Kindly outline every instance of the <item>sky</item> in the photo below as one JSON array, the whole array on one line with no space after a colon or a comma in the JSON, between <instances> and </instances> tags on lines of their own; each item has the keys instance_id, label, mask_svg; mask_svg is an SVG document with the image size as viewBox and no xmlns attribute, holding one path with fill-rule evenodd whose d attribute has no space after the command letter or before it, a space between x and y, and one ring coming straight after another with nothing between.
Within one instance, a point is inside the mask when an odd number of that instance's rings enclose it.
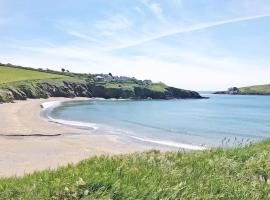
<instances>
[{"instance_id":1,"label":"sky","mask_svg":"<svg viewBox=\"0 0 270 200\"><path fill-rule=\"evenodd\" d=\"M23 0L0 0L0 62L40 68L48 68L58 70L64 68L74 72L99 73L111 73L115 75L124 75L144 79L151 79L156 82L160 81L172 86L186 89L199 90L223 90L233 86L241 87L250 85L270 83L270 0L264 0L75 0Z\"/></svg>"}]
</instances>

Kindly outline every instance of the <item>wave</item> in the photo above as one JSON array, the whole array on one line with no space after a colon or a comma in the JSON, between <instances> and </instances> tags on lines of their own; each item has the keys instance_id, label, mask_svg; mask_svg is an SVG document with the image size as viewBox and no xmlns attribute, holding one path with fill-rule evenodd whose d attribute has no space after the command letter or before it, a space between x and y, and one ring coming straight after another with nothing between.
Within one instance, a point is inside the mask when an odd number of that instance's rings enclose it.
<instances>
[{"instance_id":1,"label":"wave","mask_svg":"<svg viewBox=\"0 0 270 200\"><path fill-rule=\"evenodd\" d=\"M99 129L99 125L94 123L84 122L75 121L67 120L57 119L50 117L48 117L49 120L53 122L65 125L74 126L84 128L90 128L95 130Z\"/></svg>"},{"instance_id":2,"label":"wave","mask_svg":"<svg viewBox=\"0 0 270 200\"><path fill-rule=\"evenodd\" d=\"M98 97L91 97L93 98L89 98L89 100L98 100L113 101L128 101L133 99L126 99L122 98L124 99L120 98L122 99L118 98L111 98L107 99Z\"/></svg>"},{"instance_id":3,"label":"wave","mask_svg":"<svg viewBox=\"0 0 270 200\"><path fill-rule=\"evenodd\" d=\"M130 137L144 142L148 142L162 145L174 147L179 148L191 150L206 150L207 148L203 146L191 145L192 144L180 143L170 141L162 140L156 140L144 138L134 137L136 136L130 136Z\"/></svg>"},{"instance_id":4,"label":"wave","mask_svg":"<svg viewBox=\"0 0 270 200\"><path fill-rule=\"evenodd\" d=\"M61 124L65 125L74 126L82 128L88 128L96 130L99 129L99 125L94 123L84 122L68 120L58 119L54 118L48 115L55 109L55 108L61 106L63 102L59 101L49 101L51 102L46 102L41 104L42 110L44 114L44 115L48 120L52 122Z\"/></svg>"},{"instance_id":5,"label":"wave","mask_svg":"<svg viewBox=\"0 0 270 200\"><path fill-rule=\"evenodd\" d=\"M60 101L51 101L49 102L45 102L41 104L42 109L45 110L52 109L56 107L58 107L62 105L62 102Z\"/></svg>"}]
</instances>

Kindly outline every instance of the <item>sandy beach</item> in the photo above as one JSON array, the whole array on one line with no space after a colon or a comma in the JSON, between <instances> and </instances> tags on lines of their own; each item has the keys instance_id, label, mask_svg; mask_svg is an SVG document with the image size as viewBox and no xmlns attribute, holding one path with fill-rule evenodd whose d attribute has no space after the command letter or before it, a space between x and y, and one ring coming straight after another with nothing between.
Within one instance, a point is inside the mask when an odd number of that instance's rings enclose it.
<instances>
[{"instance_id":1,"label":"sandy beach","mask_svg":"<svg viewBox=\"0 0 270 200\"><path fill-rule=\"evenodd\" d=\"M59 98L52 98L48 99L32 99L25 101L18 101L14 103L0 104L0 176L5 177L16 175L19 176L39 170L47 169L51 169L71 163L76 163L91 156L98 155L112 155L146 150L150 148L144 145L127 142L119 138L115 135L95 134L90 130L85 130L50 122L41 116L41 104L50 101L69 101L76 99ZM84 98L75 98L81 100Z\"/></svg>"}]
</instances>

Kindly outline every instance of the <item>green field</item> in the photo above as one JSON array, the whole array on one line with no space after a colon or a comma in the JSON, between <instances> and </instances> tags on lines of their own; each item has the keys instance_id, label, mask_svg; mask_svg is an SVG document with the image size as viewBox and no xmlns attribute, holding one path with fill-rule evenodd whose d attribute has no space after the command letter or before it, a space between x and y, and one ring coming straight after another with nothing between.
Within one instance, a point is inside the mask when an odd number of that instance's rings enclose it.
<instances>
[{"instance_id":1,"label":"green field","mask_svg":"<svg viewBox=\"0 0 270 200\"><path fill-rule=\"evenodd\" d=\"M244 94L270 94L270 85L256 85L258 86L253 86L240 88L240 92Z\"/></svg>"},{"instance_id":2,"label":"green field","mask_svg":"<svg viewBox=\"0 0 270 200\"><path fill-rule=\"evenodd\" d=\"M55 171L45 171L36 173L19 178L0 179L0 199L91 199L113 199L117 200L124 199L190 199L194 200L216 199L233 200L240 199L255 200L270 199L270 183L269 179L270 169L270 141L265 141L260 143L240 148L223 150L225 149L207 150L202 152L188 153L181 152L169 153L162 153L155 151L128 155L109 157L93 157L78 164L60 168Z\"/></svg>"},{"instance_id":3,"label":"green field","mask_svg":"<svg viewBox=\"0 0 270 200\"><path fill-rule=\"evenodd\" d=\"M167 87L165 84L158 83L154 83L149 85L140 85L136 83L105 83L100 85L104 85L107 88L112 88L117 89L119 88L129 90L134 90L135 87L139 87L139 86L147 88L153 91L160 92L165 92Z\"/></svg>"},{"instance_id":4,"label":"green field","mask_svg":"<svg viewBox=\"0 0 270 200\"><path fill-rule=\"evenodd\" d=\"M14 82L28 80L33 80L52 79L63 78L67 76L55 74L42 72L24 69L16 68L12 67L0 66L0 84Z\"/></svg>"}]
</instances>

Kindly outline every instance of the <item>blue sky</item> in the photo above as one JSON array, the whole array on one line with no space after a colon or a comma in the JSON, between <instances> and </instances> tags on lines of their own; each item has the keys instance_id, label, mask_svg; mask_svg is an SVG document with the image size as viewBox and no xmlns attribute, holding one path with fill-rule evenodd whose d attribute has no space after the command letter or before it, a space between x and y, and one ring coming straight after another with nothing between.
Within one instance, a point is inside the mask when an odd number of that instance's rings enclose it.
<instances>
[{"instance_id":1,"label":"blue sky","mask_svg":"<svg viewBox=\"0 0 270 200\"><path fill-rule=\"evenodd\" d=\"M71 71L97 73L112 73L116 75L123 75L134 76L141 79L151 79L155 81L161 81L177 87L198 90L218 90L225 89L231 86L241 86L270 83L270 0L264 0L112 0L48 0L44 1L30 0L0 0L0 62L18 64L27 66L57 69L64 67Z\"/></svg>"}]
</instances>

